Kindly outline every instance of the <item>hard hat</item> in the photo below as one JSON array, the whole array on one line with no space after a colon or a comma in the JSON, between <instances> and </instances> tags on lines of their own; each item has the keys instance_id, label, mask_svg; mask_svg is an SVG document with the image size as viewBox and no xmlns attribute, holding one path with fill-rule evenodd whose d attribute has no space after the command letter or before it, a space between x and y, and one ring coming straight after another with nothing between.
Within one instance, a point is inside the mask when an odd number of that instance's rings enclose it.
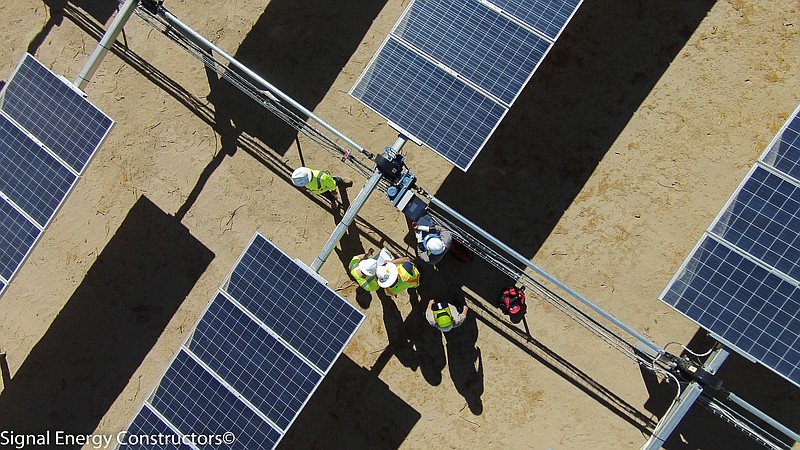
<instances>
[{"instance_id":1,"label":"hard hat","mask_svg":"<svg viewBox=\"0 0 800 450\"><path fill-rule=\"evenodd\" d=\"M429 234L424 241L424 245L427 251L434 255L439 255L445 252L446 248L443 242L439 236L435 234Z\"/></svg>"},{"instance_id":2,"label":"hard hat","mask_svg":"<svg viewBox=\"0 0 800 450\"><path fill-rule=\"evenodd\" d=\"M392 286L396 282L398 275L398 269L396 265L392 262L388 262L377 268L376 273L378 279L378 283L380 287L385 288Z\"/></svg>"},{"instance_id":3,"label":"hard hat","mask_svg":"<svg viewBox=\"0 0 800 450\"><path fill-rule=\"evenodd\" d=\"M364 259L359 262L358 267L361 272L366 276L371 277L376 275L377 265L377 260L369 258L368 259Z\"/></svg>"},{"instance_id":4,"label":"hard hat","mask_svg":"<svg viewBox=\"0 0 800 450\"><path fill-rule=\"evenodd\" d=\"M453 319L450 310L449 305L446 303L438 302L432 306L432 309L436 325L441 331L446 332L450 331L453 327Z\"/></svg>"},{"instance_id":5,"label":"hard hat","mask_svg":"<svg viewBox=\"0 0 800 450\"><path fill-rule=\"evenodd\" d=\"M292 181L295 186L302 187L306 186L310 182L312 178L312 174L310 169L306 167L298 167L292 174Z\"/></svg>"}]
</instances>

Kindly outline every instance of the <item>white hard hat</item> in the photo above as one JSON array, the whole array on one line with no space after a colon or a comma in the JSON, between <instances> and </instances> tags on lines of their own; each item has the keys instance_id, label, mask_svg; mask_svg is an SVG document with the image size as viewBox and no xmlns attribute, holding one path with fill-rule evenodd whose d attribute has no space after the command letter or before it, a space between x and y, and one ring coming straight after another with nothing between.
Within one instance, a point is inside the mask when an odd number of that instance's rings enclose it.
<instances>
[{"instance_id":1,"label":"white hard hat","mask_svg":"<svg viewBox=\"0 0 800 450\"><path fill-rule=\"evenodd\" d=\"M306 167L298 167L292 174L292 181L295 186L302 187L306 186L310 182L312 178L312 174L310 169Z\"/></svg>"},{"instance_id":2,"label":"white hard hat","mask_svg":"<svg viewBox=\"0 0 800 450\"><path fill-rule=\"evenodd\" d=\"M385 288L391 287L396 282L398 275L398 269L396 265L392 262L388 262L377 268L376 273L378 279L378 283L380 287Z\"/></svg>"},{"instance_id":3,"label":"white hard hat","mask_svg":"<svg viewBox=\"0 0 800 450\"><path fill-rule=\"evenodd\" d=\"M427 251L434 255L439 255L445 252L446 248L443 242L439 236L435 234L431 234L426 237L424 244Z\"/></svg>"},{"instance_id":4,"label":"white hard hat","mask_svg":"<svg viewBox=\"0 0 800 450\"><path fill-rule=\"evenodd\" d=\"M365 275L369 277L376 275L377 265L377 260L369 258L368 259L364 259L359 262L358 267L361 272Z\"/></svg>"}]
</instances>

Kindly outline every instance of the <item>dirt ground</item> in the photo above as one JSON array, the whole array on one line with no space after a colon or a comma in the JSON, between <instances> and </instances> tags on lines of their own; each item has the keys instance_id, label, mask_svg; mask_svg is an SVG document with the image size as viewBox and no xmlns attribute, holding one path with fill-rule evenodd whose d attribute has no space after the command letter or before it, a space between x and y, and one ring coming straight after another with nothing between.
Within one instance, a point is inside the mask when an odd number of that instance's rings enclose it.
<instances>
[{"instance_id":1,"label":"dirt ground","mask_svg":"<svg viewBox=\"0 0 800 450\"><path fill-rule=\"evenodd\" d=\"M408 144L408 164L421 186L659 345L674 341L705 351L709 343L695 325L657 300L670 278L800 99L800 0L661 1L586 1L467 174L427 149ZM114 130L0 302L0 350L7 352L8 372L0 399L0 429L34 432L62 429L77 433L111 434L125 428L254 232L260 231L291 256L311 264L341 217L327 202L293 188L288 176L301 162L355 178L348 195L353 199L365 180L325 150L302 138L223 82L209 76L198 61L135 16L126 26L122 45L106 57L85 93L116 122ZM281 443L281 448L468 448L599 449L640 448L675 394L675 384L659 383L630 360L544 302L532 298L527 319L533 340L528 341L491 306L500 288L511 282L485 263L464 264L451 259L424 273L421 289L392 301L358 298L343 266L364 248L385 246L400 255L413 251L405 219L377 192L320 272L330 285L366 313L365 322ZM408 3L395 0L221 0L167 0L164 5L176 16L366 148L378 153L397 137L384 121L346 94ZM67 79L74 79L115 11L113 0L5 0L0 3L0 79L6 79L26 50ZM799 390L770 371L733 355L720 372L727 388L799 431ZM664 446L669 449L761 448L735 429L697 405ZM473 310L465 326L445 338L424 323L419 305L434 297L462 297Z\"/></svg>"}]
</instances>

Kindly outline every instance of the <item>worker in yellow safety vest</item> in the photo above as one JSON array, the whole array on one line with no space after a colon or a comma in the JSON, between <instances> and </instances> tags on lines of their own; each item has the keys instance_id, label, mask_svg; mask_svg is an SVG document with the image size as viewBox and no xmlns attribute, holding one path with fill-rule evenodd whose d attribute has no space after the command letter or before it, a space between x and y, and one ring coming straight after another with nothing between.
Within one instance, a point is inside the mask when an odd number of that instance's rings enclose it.
<instances>
[{"instance_id":1,"label":"worker in yellow safety vest","mask_svg":"<svg viewBox=\"0 0 800 450\"><path fill-rule=\"evenodd\" d=\"M379 286L384 289L387 294L391 296L395 296L409 288L414 288L418 286L420 282L420 274L418 270L408 257L403 257L384 264L377 268L376 274Z\"/></svg>"},{"instance_id":2,"label":"worker in yellow safety vest","mask_svg":"<svg viewBox=\"0 0 800 450\"><path fill-rule=\"evenodd\" d=\"M348 186L352 185L352 179L339 177L331 175L330 171L324 171L312 169L305 167L298 167L292 174L292 181L295 186L300 187L305 187L313 193L319 195L327 192L331 192L335 193L337 186L341 185Z\"/></svg>"},{"instance_id":3,"label":"worker in yellow safety vest","mask_svg":"<svg viewBox=\"0 0 800 450\"><path fill-rule=\"evenodd\" d=\"M376 272L378 266L376 260L371 258L373 251L371 247L366 253L355 256L352 258L348 266L350 273L359 285L359 287L368 292L376 291L380 288L377 281Z\"/></svg>"}]
</instances>

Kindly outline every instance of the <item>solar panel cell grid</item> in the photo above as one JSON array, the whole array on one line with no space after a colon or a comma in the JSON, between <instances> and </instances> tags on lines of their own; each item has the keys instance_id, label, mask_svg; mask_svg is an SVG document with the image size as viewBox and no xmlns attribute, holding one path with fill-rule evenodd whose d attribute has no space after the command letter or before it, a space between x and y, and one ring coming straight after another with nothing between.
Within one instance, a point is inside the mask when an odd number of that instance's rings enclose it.
<instances>
[{"instance_id":1,"label":"solar panel cell grid","mask_svg":"<svg viewBox=\"0 0 800 450\"><path fill-rule=\"evenodd\" d=\"M4 116L0 116L0 190L38 222L42 227L46 226L75 182L77 177Z\"/></svg>"},{"instance_id":2,"label":"solar panel cell grid","mask_svg":"<svg viewBox=\"0 0 800 450\"><path fill-rule=\"evenodd\" d=\"M128 429L125 445L120 445L119 449L132 450L191 450L191 447L182 444L178 435L176 434L145 404L134 419ZM139 438L145 436L147 438Z\"/></svg>"},{"instance_id":3,"label":"solar panel cell grid","mask_svg":"<svg viewBox=\"0 0 800 450\"><path fill-rule=\"evenodd\" d=\"M706 236L662 296L662 300L697 323L715 334L727 345L767 365L794 383L800 386L800 359L798 355L800 328L800 294L798 287L741 255L712 237Z\"/></svg>"},{"instance_id":4,"label":"solar panel cell grid","mask_svg":"<svg viewBox=\"0 0 800 450\"><path fill-rule=\"evenodd\" d=\"M794 116L780 136L766 153L763 158L764 162L799 181L800 181L800 116L796 112Z\"/></svg>"},{"instance_id":5,"label":"solar panel cell grid","mask_svg":"<svg viewBox=\"0 0 800 450\"><path fill-rule=\"evenodd\" d=\"M718 221L711 228L711 232L800 282L800 187L765 169L757 166Z\"/></svg>"},{"instance_id":6,"label":"solar panel cell grid","mask_svg":"<svg viewBox=\"0 0 800 450\"><path fill-rule=\"evenodd\" d=\"M12 278L35 243L41 233L40 229L21 214L11 205L5 201L0 199L0 277L7 281Z\"/></svg>"},{"instance_id":7,"label":"solar panel cell grid","mask_svg":"<svg viewBox=\"0 0 800 450\"><path fill-rule=\"evenodd\" d=\"M426 54L454 70L459 74L492 94L507 105L512 103L549 47L550 43L478 2L457 2L434 0L416 0L398 24L394 33ZM490 34L483 30L494 30Z\"/></svg>"},{"instance_id":8,"label":"solar panel cell grid","mask_svg":"<svg viewBox=\"0 0 800 450\"><path fill-rule=\"evenodd\" d=\"M466 170L504 115L507 109L451 75L441 68L403 45L391 36L353 90L353 95L365 104L419 139L461 169Z\"/></svg>"},{"instance_id":9,"label":"solar panel cell grid","mask_svg":"<svg viewBox=\"0 0 800 450\"><path fill-rule=\"evenodd\" d=\"M233 433L236 438L235 442L225 448L247 450L269 448L273 448L280 438L281 433L273 428L208 372L185 351L181 350L165 374L150 403L158 411L183 434L222 435L227 432Z\"/></svg>"},{"instance_id":10,"label":"solar panel cell grid","mask_svg":"<svg viewBox=\"0 0 800 450\"><path fill-rule=\"evenodd\" d=\"M223 295L219 293L199 323L188 345L189 349L282 429L285 430L296 415L321 379L321 375L272 336Z\"/></svg>"},{"instance_id":11,"label":"solar panel cell grid","mask_svg":"<svg viewBox=\"0 0 800 450\"><path fill-rule=\"evenodd\" d=\"M82 173L95 151L103 141L114 122L74 90L62 79L49 70L30 55L26 54L21 64L6 88L3 98L1 109L36 137L74 169L78 173Z\"/></svg>"},{"instance_id":12,"label":"solar panel cell grid","mask_svg":"<svg viewBox=\"0 0 800 450\"><path fill-rule=\"evenodd\" d=\"M322 371L327 372L363 318L362 314L290 259L262 236L258 234L232 272L230 279L225 289L232 297Z\"/></svg>"},{"instance_id":13,"label":"solar panel cell grid","mask_svg":"<svg viewBox=\"0 0 800 450\"><path fill-rule=\"evenodd\" d=\"M497 6L506 12L546 35L552 39L556 38L571 16L576 11L581 0L490 0L491 3Z\"/></svg>"}]
</instances>

